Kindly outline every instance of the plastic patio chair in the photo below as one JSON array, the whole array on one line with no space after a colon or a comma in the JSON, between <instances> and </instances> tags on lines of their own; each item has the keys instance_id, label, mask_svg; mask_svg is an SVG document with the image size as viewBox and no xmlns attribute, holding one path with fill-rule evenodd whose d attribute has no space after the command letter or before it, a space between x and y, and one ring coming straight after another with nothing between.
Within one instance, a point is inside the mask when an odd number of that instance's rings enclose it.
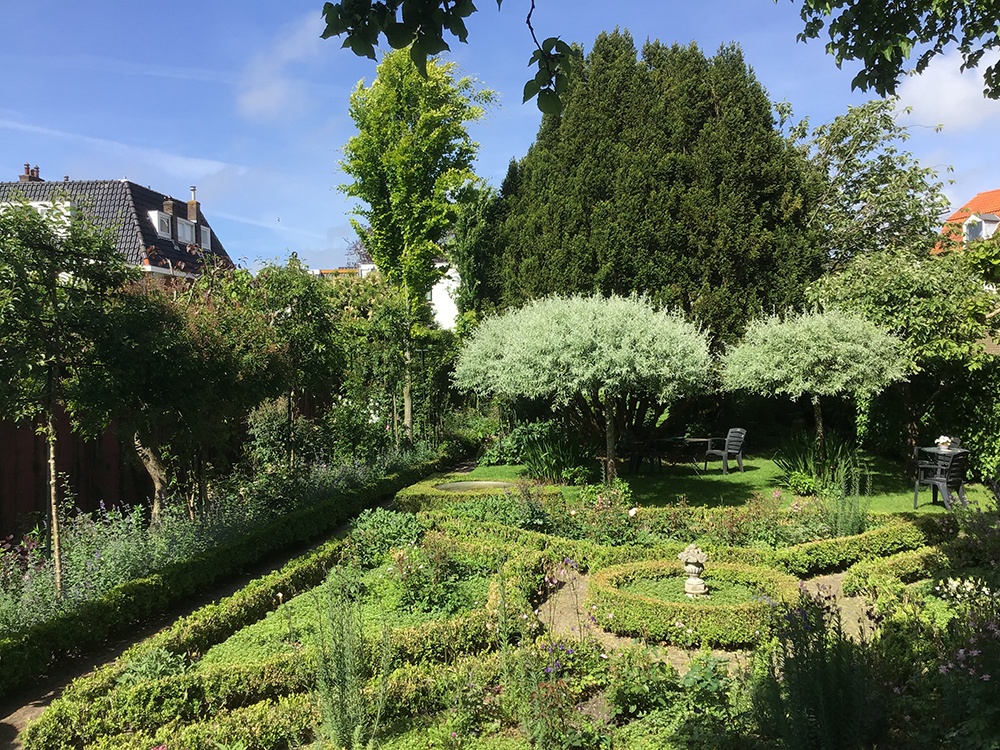
<instances>
[{"instance_id":1,"label":"plastic patio chair","mask_svg":"<svg viewBox=\"0 0 1000 750\"><path fill-rule=\"evenodd\" d=\"M968 505L964 489L964 485L969 452L965 450L953 450L949 452L939 454L935 472L918 470L914 493L914 509L917 508L919 490L921 485L926 485L932 487L932 503L936 503L938 494L941 494L946 509L951 510L953 497L952 489L955 489L963 506Z\"/></svg>"},{"instance_id":2,"label":"plastic patio chair","mask_svg":"<svg viewBox=\"0 0 1000 750\"><path fill-rule=\"evenodd\" d=\"M744 472L742 446L747 431L742 428L731 428L725 438L710 438L705 455L705 471L710 457L720 457L722 461L722 474L728 474L728 459L735 456L741 473ZM713 449L713 445L721 446Z\"/></svg>"}]
</instances>

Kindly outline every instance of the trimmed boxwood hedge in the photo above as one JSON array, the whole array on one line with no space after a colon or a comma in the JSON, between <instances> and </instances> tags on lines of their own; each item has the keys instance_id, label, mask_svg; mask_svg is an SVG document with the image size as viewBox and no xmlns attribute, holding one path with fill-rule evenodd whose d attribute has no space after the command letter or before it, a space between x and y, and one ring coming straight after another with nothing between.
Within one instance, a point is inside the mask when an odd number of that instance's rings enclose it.
<instances>
[{"instance_id":1,"label":"trimmed boxwood hedge","mask_svg":"<svg viewBox=\"0 0 1000 750\"><path fill-rule=\"evenodd\" d=\"M679 586L683 586L683 579L678 573L678 561L657 560L609 567L591 576L586 605L600 626L616 634L686 646L705 644L716 646L744 646L758 642L767 637L770 619L771 601L794 601L798 594L799 581L794 577L766 568L714 562L706 568L703 576L710 588L713 579L746 585L760 592L763 599L745 604L721 605L700 603L695 600L679 603L666 601L624 591L621 587L636 580L650 578L676 577Z\"/></svg>"},{"instance_id":2,"label":"trimmed boxwood hedge","mask_svg":"<svg viewBox=\"0 0 1000 750\"><path fill-rule=\"evenodd\" d=\"M215 712L234 713L251 704L283 697L312 688L312 674L303 674L303 665L315 664L312 649L258 663L215 665L131 687L116 686L127 665L152 649L160 648L196 659L209 648L257 621L278 605L278 592L286 599L323 583L330 567L338 563L344 544L334 539L308 555L290 562L281 570L254 581L233 596L203 608L126 652L115 662L73 682L56 702L23 732L23 742L28 750L54 750L66 747L90 747L102 737L155 732L159 738L164 722L198 721ZM497 625L500 600L499 579L493 580L485 607L449 620L429 622L417 627L393 629L390 638L397 659L405 663L438 664L494 649L498 643ZM511 619L531 611L530 599L540 582L547 556L538 551L527 549L504 563L504 602ZM478 550L465 549L465 554L499 558L497 547L481 543Z\"/></svg>"},{"instance_id":3,"label":"trimmed boxwood hedge","mask_svg":"<svg viewBox=\"0 0 1000 750\"><path fill-rule=\"evenodd\" d=\"M98 646L110 636L126 633L138 623L166 611L175 604L274 552L307 542L329 531L366 507L373 505L430 472L440 470L441 465L455 459L448 456L387 477L373 486L341 493L313 506L295 511L238 539L211 549L182 563L177 563L147 577L130 581L93 600L83 603L75 610L15 634L0 637L0 671L5 677L0 683L0 698L46 672L57 658L70 654L78 654Z\"/></svg>"},{"instance_id":4,"label":"trimmed boxwood hedge","mask_svg":"<svg viewBox=\"0 0 1000 750\"><path fill-rule=\"evenodd\" d=\"M453 504L487 496L505 496L506 488L486 487L456 491L436 489L436 485L456 481L466 481L447 474L438 474L399 490L395 495L393 506L396 510L416 513L421 511L440 510ZM543 502L547 500L554 501L562 497L561 487L553 485L533 485L534 491L538 493Z\"/></svg>"}]
</instances>

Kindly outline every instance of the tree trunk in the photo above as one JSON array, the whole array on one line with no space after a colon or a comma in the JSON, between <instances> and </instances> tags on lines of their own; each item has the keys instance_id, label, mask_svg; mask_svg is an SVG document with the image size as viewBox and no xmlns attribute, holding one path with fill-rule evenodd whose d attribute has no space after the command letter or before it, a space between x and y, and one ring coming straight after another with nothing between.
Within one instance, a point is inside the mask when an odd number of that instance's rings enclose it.
<instances>
[{"instance_id":1,"label":"tree trunk","mask_svg":"<svg viewBox=\"0 0 1000 750\"><path fill-rule=\"evenodd\" d=\"M46 420L46 436L48 459L49 510L51 518L50 525L50 533L52 544L56 592L59 598L62 594L62 576L60 527L58 509L58 481L56 467L56 447L57 440L54 413L54 404L50 404Z\"/></svg>"},{"instance_id":2,"label":"tree trunk","mask_svg":"<svg viewBox=\"0 0 1000 750\"><path fill-rule=\"evenodd\" d=\"M617 478L616 455L615 412L615 398L607 393L604 400L605 414L606 460L605 482L609 485L615 482Z\"/></svg>"},{"instance_id":3,"label":"tree trunk","mask_svg":"<svg viewBox=\"0 0 1000 750\"><path fill-rule=\"evenodd\" d=\"M811 399L813 408L816 433L816 443L821 455L824 445L824 434L822 414L819 395L812 394Z\"/></svg>"},{"instance_id":4,"label":"tree trunk","mask_svg":"<svg viewBox=\"0 0 1000 750\"><path fill-rule=\"evenodd\" d=\"M404 356L405 369L404 373L403 396L403 422L405 438L408 445L412 445L413 441L413 415L412 392L412 354L408 346Z\"/></svg>"},{"instance_id":5,"label":"tree trunk","mask_svg":"<svg viewBox=\"0 0 1000 750\"><path fill-rule=\"evenodd\" d=\"M910 382L905 380L901 385L902 391L903 408L906 415L906 443L907 477L912 477L916 471L916 450L919 439L921 414L918 413Z\"/></svg>"},{"instance_id":6,"label":"tree trunk","mask_svg":"<svg viewBox=\"0 0 1000 750\"><path fill-rule=\"evenodd\" d=\"M144 446L137 432L134 436L134 445L141 462L153 482L154 488L151 512L151 521L154 525L159 522L166 497L166 490L169 483L167 470L155 446Z\"/></svg>"}]
</instances>

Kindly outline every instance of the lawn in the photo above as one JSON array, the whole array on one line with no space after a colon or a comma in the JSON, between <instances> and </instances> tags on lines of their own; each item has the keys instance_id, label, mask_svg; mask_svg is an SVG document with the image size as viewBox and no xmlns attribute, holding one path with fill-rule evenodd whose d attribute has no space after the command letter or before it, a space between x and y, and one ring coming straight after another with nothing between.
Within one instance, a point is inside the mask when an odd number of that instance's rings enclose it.
<instances>
[{"instance_id":1,"label":"lawn","mask_svg":"<svg viewBox=\"0 0 1000 750\"><path fill-rule=\"evenodd\" d=\"M638 473L624 473L619 477L629 484L635 499L640 506L663 507L683 501L692 506L740 506L756 494L781 491L785 506L790 505L798 498L780 485L781 469L769 458L750 456L744 460L745 472L733 471L723 476L719 462L709 464L707 471L703 469L704 464L684 463L642 466ZM867 469L858 479L857 493L867 501L872 512L894 513L913 511L913 483L904 477L904 469L898 464L886 459L869 459ZM525 478L523 466L478 466L469 474L448 474L448 480L513 481ZM918 498L917 513L940 513L945 511L943 504L932 504L930 488L923 487ZM991 491L979 484L971 483L965 487L969 501L984 506L991 500ZM578 492L576 487L564 487L564 494L570 503L576 499Z\"/></svg>"}]
</instances>

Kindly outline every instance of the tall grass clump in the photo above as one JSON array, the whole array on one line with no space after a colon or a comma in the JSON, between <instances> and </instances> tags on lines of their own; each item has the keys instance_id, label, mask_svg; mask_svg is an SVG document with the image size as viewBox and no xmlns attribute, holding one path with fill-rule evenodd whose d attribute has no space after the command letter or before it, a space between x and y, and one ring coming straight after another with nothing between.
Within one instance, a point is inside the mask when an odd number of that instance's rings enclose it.
<instances>
[{"instance_id":1,"label":"tall grass clump","mask_svg":"<svg viewBox=\"0 0 1000 750\"><path fill-rule=\"evenodd\" d=\"M326 592L326 620L319 629L321 640L317 679L317 696L322 718L318 733L320 738L336 748L355 750L372 747L380 726L386 700L386 682L392 662L388 628L383 628L378 646L367 642L360 599L364 593L355 575L343 572L332 576Z\"/></svg>"}]
</instances>

